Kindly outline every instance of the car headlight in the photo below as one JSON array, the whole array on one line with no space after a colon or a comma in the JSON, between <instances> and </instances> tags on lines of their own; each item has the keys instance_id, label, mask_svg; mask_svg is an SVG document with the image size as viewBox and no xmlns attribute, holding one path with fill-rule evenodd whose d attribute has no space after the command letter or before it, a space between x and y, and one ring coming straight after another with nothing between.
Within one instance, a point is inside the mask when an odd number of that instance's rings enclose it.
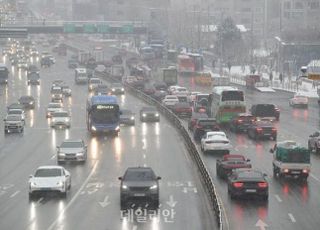
<instances>
[{"instance_id":1,"label":"car headlight","mask_svg":"<svg viewBox=\"0 0 320 230\"><path fill-rule=\"evenodd\" d=\"M115 130L119 130L120 128L118 125L115 129Z\"/></svg>"},{"instance_id":2,"label":"car headlight","mask_svg":"<svg viewBox=\"0 0 320 230\"><path fill-rule=\"evenodd\" d=\"M116 91L115 90L113 87L112 91Z\"/></svg>"},{"instance_id":3,"label":"car headlight","mask_svg":"<svg viewBox=\"0 0 320 230\"><path fill-rule=\"evenodd\" d=\"M142 114L143 117L146 117L146 114Z\"/></svg>"},{"instance_id":4,"label":"car headlight","mask_svg":"<svg viewBox=\"0 0 320 230\"><path fill-rule=\"evenodd\" d=\"M58 183L57 181L57 186L62 187L64 185L63 181L59 181Z\"/></svg>"},{"instance_id":5,"label":"car headlight","mask_svg":"<svg viewBox=\"0 0 320 230\"><path fill-rule=\"evenodd\" d=\"M31 105L35 102L32 101L28 103L30 104Z\"/></svg>"},{"instance_id":6,"label":"car headlight","mask_svg":"<svg viewBox=\"0 0 320 230\"><path fill-rule=\"evenodd\" d=\"M128 189L128 186L126 185L122 185L122 189Z\"/></svg>"},{"instance_id":7,"label":"car headlight","mask_svg":"<svg viewBox=\"0 0 320 230\"><path fill-rule=\"evenodd\" d=\"M154 190L158 188L158 186L156 185L154 185L150 187L150 190Z\"/></svg>"},{"instance_id":8,"label":"car headlight","mask_svg":"<svg viewBox=\"0 0 320 230\"><path fill-rule=\"evenodd\" d=\"M94 126L92 126L91 129L95 131L96 131L96 127Z\"/></svg>"},{"instance_id":9,"label":"car headlight","mask_svg":"<svg viewBox=\"0 0 320 230\"><path fill-rule=\"evenodd\" d=\"M85 154L83 152L79 152L75 154L78 156L81 156Z\"/></svg>"},{"instance_id":10,"label":"car headlight","mask_svg":"<svg viewBox=\"0 0 320 230\"><path fill-rule=\"evenodd\" d=\"M54 95L51 95L52 98L54 98Z\"/></svg>"},{"instance_id":11,"label":"car headlight","mask_svg":"<svg viewBox=\"0 0 320 230\"><path fill-rule=\"evenodd\" d=\"M124 91L124 88L121 88L121 91Z\"/></svg>"},{"instance_id":12,"label":"car headlight","mask_svg":"<svg viewBox=\"0 0 320 230\"><path fill-rule=\"evenodd\" d=\"M32 182L30 183L31 187L34 187L38 185L34 182Z\"/></svg>"},{"instance_id":13,"label":"car headlight","mask_svg":"<svg viewBox=\"0 0 320 230\"><path fill-rule=\"evenodd\" d=\"M70 118L66 118L65 121L68 122L70 121Z\"/></svg>"},{"instance_id":14,"label":"car headlight","mask_svg":"<svg viewBox=\"0 0 320 230\"><path fill-rule=\"evenodd\" d=\"M59 152L58 155L62 157L65 157L66 154L61 152Z\"/></svg>"},{"instance_id":15,"label":"car headlight","mask_svg":"<svg viewBox=\"0 0 320 230\"><path fill-rule=\"evenodd\" d=\"M160 115L157 113L154 115L157 117Z\"/></svg>"},{"instance_id":16,"label":"car headlight","mask_svg":"<svg viewBox=\"0 0 320 230\"><path fill-rule=\"evenodd\" d=\"M52 120L52 122L56 122L56 118L52 118L51 122Z\"/></svg>"},{"instance_id":17,"label":"car headlight","mask_svg":"<svg viewBox=\"0 0 320 230\"><path fill-rule=\"evenodd\" d=\"M134 120L134 116L133 116L129 119Z\"/></svg>"}]
</instances>

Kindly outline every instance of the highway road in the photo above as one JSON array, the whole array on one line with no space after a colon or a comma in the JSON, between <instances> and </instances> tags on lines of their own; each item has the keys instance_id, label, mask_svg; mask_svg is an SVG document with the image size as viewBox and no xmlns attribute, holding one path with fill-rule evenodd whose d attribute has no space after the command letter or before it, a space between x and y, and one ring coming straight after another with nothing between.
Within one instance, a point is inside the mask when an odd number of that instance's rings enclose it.
<instances>
[{"instance_id":1,"label":"highway road","mask_svg":"<svg viewBox=\"0 0 320 230\"><path fill-rule=\"evenodd\" d=\"M145 104L129 94L119 97L122 108L129 108L137 114L136 127L121 127L120 137L92 137L87 131L85 125L85 104L87 96L87 87L74 84L74 71L67 69L67 57L57 57L57 63L50 68L41 69L41 86L27 86L25 73L12 69L8 89L1 85L0 92L0 118L4 118L7 105L14 102L22 95L32 95L37 99L35 111L28 111L25 132L21 134L14 134L4 135L4 131L0 133L0 229L11 229L15 230L28 229L32 230L69 229L121 229L125 230L154 229L215 229L216 225L213 214L208 204L208 200L204 192L195 166L188 154L182 139L168 121L162 117L160 123L140 123L138 116L139 109ZM53 195L41 196L32 201L28 201L28 178L40 165L56 165L56 147L66 138L83 138L88 145L88 161L84 164L65 164L64 167L71 172L72 182L72 188L66 199L61 198ZM162 179L160 183L160 200L161 206L157 216L145 216L138 213L123 216L120 212L119 197L119 182L117 178L122 175L128 166L151 166ZM63 79L74 91L72 97L64 100L64 106L71 114L72 120L70 130L52 130L49 126L45 114L46 107L50 100L50 90L51 82L56 79ZM0 122L0 131L4 130L3 122Z\"/></svg>"},{"instance_id":2,"label":"highway road","mask_svg":"<svg viewBox=\"0 0 320 230\"><path fill-rule=\"evenodd\" d=\"M253 167L259 169L268 174L269 188L269 201L266 203L262 201L249 199L245 200L231 200L228 196L226 182L217 178L215 166L216 161L220 156L210 154L202 155L217 188L219 196L222 202L224 215L225 229L235 230L258 229L280 229L282 230L319 229L320 197L319 189L320 187L320 155L312 154L311 159L312 167L310 176L306 184L291 180L280 181L272 177L272 154L269 153L269 149L273 146L275 142L266 140L257 141L249 140L246 134L237 134L231 133L227 130L226 132L234 148L231 153L235 153L242 154L251 159ZM256 91L246 90L244 87L238 86L245 90L248 109L255 103L275 103L281 110L280 120L277 124L278 132L278 141L291 139L307 146L308 136L318 129L320 125L319 116L319 107L315 99L309 99L309 109L295 109L290 107L288 103L289 99L293 94L288 92L278 91L274 93L263 93ZM200 87L193 84L192 78L180 77L179 83L194 91L210 92L209 87Z\"/></svg>"}]
</instances>

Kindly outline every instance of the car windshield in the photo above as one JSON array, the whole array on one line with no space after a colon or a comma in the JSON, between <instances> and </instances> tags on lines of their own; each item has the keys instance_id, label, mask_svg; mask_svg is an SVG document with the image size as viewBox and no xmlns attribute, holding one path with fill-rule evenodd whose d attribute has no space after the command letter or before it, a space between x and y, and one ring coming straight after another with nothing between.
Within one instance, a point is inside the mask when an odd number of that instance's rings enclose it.
<instances>
[{"instance_id":1,"label":"car windshield","mask_svg":"<svg viewBox=\"0 0 320 230\"><path fill-rule=\"evenodd\" d=\"M91 112L91 117L94 123L100 124L103 123L109 122L113 123L118 122L119 118L119 107L117 106L113 107L115 108L109 109L110 108L102 109L93 109Z\"/></svg>"},{"instance_id":2,"label":"car windshield","mask_svg":"<svg viewBox=\"0 0 320 230\"><path fill-rule=\"evenodd\" d=\"M82 148L83 146L82 142L78 141L65 141L67 142L63 142L60 147L63 148Z\"/></svg>"},{"instance_id":3,"label":"car windshield","mask_svg":"<svg viewBox=\"0 0 320 230\"><path fill-rule=\"evenodd\" d=\"M141 110L144 112L157 112L157 110L155 108L151 107L145 107Z\"/></svg>"},{"instance_id":4,"label":"car windshield","mask_svg":"<svg viewBox=\"0 0 320 230\"><path fill-rule=\"evenodd\" d=\"M124 178L125 181L148 181L156 179L154 173L150 170L128 170L125 175Z\"/></svg>"},{"instance_id":5,"label":"car windshield","mask_svg":"<svg viewBox=\"0 0 320 230\"><path fill-rule=\"evenodd\" d=\"M216 123L216 121L204 120L203 121L201 120L200 119L199 124L204 126L215 125Z\"/></svg>"},{"instance_id":6,"label":"car windshield","mask_svg":"<svg viewBox=\"0 0 320 230\"><path fill-rule=\"evenodd\" d=\"M21 110L9 110L8 114L21 114L24 112Z\"/></svg>"},{"instance_id":7,"label":"car windshield","mask_svg":"<svg viewBox=\"0 0 320 230\"><path fill-rule=\"evenodd\" d=\"M55 112L57 113L53 113L52 116L55 117L68 117L68 113L66 112Z\"/></svg>"},{"instance_id":8,"label":"car windshield","mask_svg":"<svg viewBox=\"0 0 320 230\"><path fill-rule=\"evenodd\" d=\"M49 168L51 169L47 168L49 169L38 169L35 174L34 176L37 177L60 177L62 173L61 174L61 169L55 168Z\"/></svg>"},{"instance_id":9,"label":"car windshield","mask_svg":"<svg viewBox=\"0 0 320 230\"><path fill-rule=\"evenodd\" d=\"M121 88L123 86L121 84L117 83L113 84L112 83L112 87L117 88Z\"/></svg>"},{"instance_id":10,"label":"car windshield","mask_svg":"<svg viewBox=\"0 0 320 230\"><path fill-rule=\"evenodd\" d=\"M99 84L100 83L100 79L90 79L90 84Z\"/></svg>"},{"instance_id":11,"label":"car windshield","mask_svg":"<svg viewBox=\"0 0 320 230\"><path fill-rule=\"evenodd\" d=\"M263 179L262 174L260 172L250 171L242 171L244 172L239 172L238 175L238 179L259 179L259 180Z\"/></svg>"},{"instance_id":12,"label":"car windshield","mask_svg":"<svg viewBox=\"0 0 320 230\"><path fill-rule=\"evenodd\" d=\"M133 113L129 110L122 110L122 115L132 115Z\"/></svg>"},{"instance_id":13,"label":"car windshield","mask_svg":"<svg viewBox=\"0 0 320 230\"><path fill-rule=\"evenodd\" d=\"M21 119L21 117L19 116L8 116L6 120L9 121L20 121Z\"/></svg>"},{"instance_id":14,"label":"car windshield","mask_svg":"<svg viewBox=\"0 0 320 230\"><path fill-rule=\"evenodd\" d=\"M49 104L48 108L61 108L61 105L58 103L54 103L56 104Z\"/></svg>"},{"instance_id":15,"label":"car windshield","mask_svg":"<svg viewBox=\"0 0 320 230\"><path fill-rule=\"evenodd\" d=\"M25 96L27 97L21 97L19 101L24 102L32 101L34 99L31 97Z\"/></svg>"},{"instance_id":16,"label":"car windshield","mask_svg":"<svg viewBox=\"0 0 320 230\"><path fill-rule=\"evenodd\" d=\"M53 89L51 90L51 94L61 94L61 89L60 88L58 89Z\"/></svg>"}]
</instances>

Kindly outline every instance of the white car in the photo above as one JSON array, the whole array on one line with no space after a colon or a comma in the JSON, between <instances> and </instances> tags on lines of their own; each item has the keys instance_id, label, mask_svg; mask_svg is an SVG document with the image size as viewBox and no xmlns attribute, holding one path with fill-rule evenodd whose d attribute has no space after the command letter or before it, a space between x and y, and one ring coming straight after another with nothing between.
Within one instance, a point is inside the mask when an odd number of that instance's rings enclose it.
<instances>
[{"instance_id":1,"label":"white car","mask_svg":"<svg viewBox=\"0 0 320 230\"><path fill-rule=\"evenodd\" d=\"M52 113L50 126L53 128L59 127L63 127L70 128L71 124L71 120L68 112L66 111L57 111Z\"/></svg>"},{"instance_id":2,"label":"white car","mask_svg":"<svg viewBox=\"0 0 320 230\"><path fill-rule=\"evenodd\" d=\"M36 193L49 192L58 192L64 197L66 197L68 189L69 191L71 187L71 176L69 172L63 167L59 166L42 166L38 168L37 169L34 175L30 175L29 182L29 199L32 199Z\"/></svg>"},{"instance_id":3,"label":"white car","mask_svg":"<svg viewBox=\"0 0 320 230\"><path fill-rule=\"evenodd\" d=\"M7 113L7 115L20 115L22 119L23 122L25 122L26 115L24 110L22 109L9 109Z\"/></svg>"},{"instance_id":4,"label":"white car","mask_svg":"<svg viewBox=\"0 0 320 230\"><path fill-rule=\"evenodd\" d=\"M172 93L174 95L188 96L189 95L189 91L184 87L179 87L175 89Z\"/></svg>"},{"instance_id":5,"label":"white car","mask_svg":"<svg viewBox=\"0 0 320 230\"><path fill-rule=\"evenodd\" d=\"M87 158L87 146L84 142L84 141L80 139L78 140L64 140L60 146L57 146L57 159L58 163L61 163L65 161L78 161L85 162Z\"/></svg>"},{"instance_id":6,"label":"white car","mask_svg":"<svg viewBox=\"0 0 320 230\"><path fill-rule=\"evenodd\" d=\"M308 107L308 97L300 94L295 94L294 97L289 100L289 105L295 107L301 106L302 107Z\"/></svg>"},{"instance_id":7,"label":"white car","mask_svg":"<svg viewBox=\"0 0 320 230\"><path fill-rule=\"evenodd\" d=\"M173 93L176 89L180 87L181 86L175 85L171 86L168 88L168 90L169 94L173 94Z\"/></svg>"},{"instance_id":8,"label":"white car","mask_svg":"<svg viewBox=\"0 0 320 230\"><path fill-rule=\"evenodd\" d=\"M56 103L53 102L49 103L49 104L47 108L46 114L46 118L50 118L52 115L52 113L60 111L62 111L62 104L60 103Z\"/></svg>"},{"instance_id":9,"label":"white car","mask_svg":"<svg viewBox=\"0 0 320 230\"><path fill-rule=\"evenodd\" d=\"M102 84L102 81L98 78L90 78L88 84L88 89L89 91L93 91L98 85Z\"/></svg>"},{"instance_id":10,"label":"white car","mask_svg":"<svg viewBox=\"0 0 320 230\"><path fill-rule=\"evenodd\" d=\"M221 131L214 131L212 132L207 132L201 140L201 150L205 153L209 151L218 151L222 152L229 153L232 147L232 146L229 139L227 137L225 133Z\"/></svg>"},{"instance_id":11,"label":"white car","mask_svg":"<svg viewBox=\"0 0 320 230\"><path fill-rule=\"evenodd\" d=\"M164 106L171 107L172 107L179 102L179 100L177 96L175 95L166 95L164 99L163 98L162 103Z\"/></svg>"}]
</instances>

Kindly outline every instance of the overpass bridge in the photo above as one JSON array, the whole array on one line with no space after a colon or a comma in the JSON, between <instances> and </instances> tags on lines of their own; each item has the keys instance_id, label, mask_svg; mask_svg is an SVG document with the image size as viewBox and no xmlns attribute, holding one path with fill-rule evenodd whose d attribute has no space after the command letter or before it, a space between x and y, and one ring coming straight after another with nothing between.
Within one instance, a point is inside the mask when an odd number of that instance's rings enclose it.
<instances>
[{"instance_id":1,"label":"overpass bridge","mask_svg":"<svg viewBox=\"0 0 320 230\"><path fill-rule=\"evenodd\" d=\"M10 24L3 24L0 30L0 38L21 38L26 37L30 34L127 34L140 35L147 34L148 30L148 24L144 22L138 21L48 21L44 20L39 20L30 22L20 21L16 21Z\"/></svg>"}]
</instances>

